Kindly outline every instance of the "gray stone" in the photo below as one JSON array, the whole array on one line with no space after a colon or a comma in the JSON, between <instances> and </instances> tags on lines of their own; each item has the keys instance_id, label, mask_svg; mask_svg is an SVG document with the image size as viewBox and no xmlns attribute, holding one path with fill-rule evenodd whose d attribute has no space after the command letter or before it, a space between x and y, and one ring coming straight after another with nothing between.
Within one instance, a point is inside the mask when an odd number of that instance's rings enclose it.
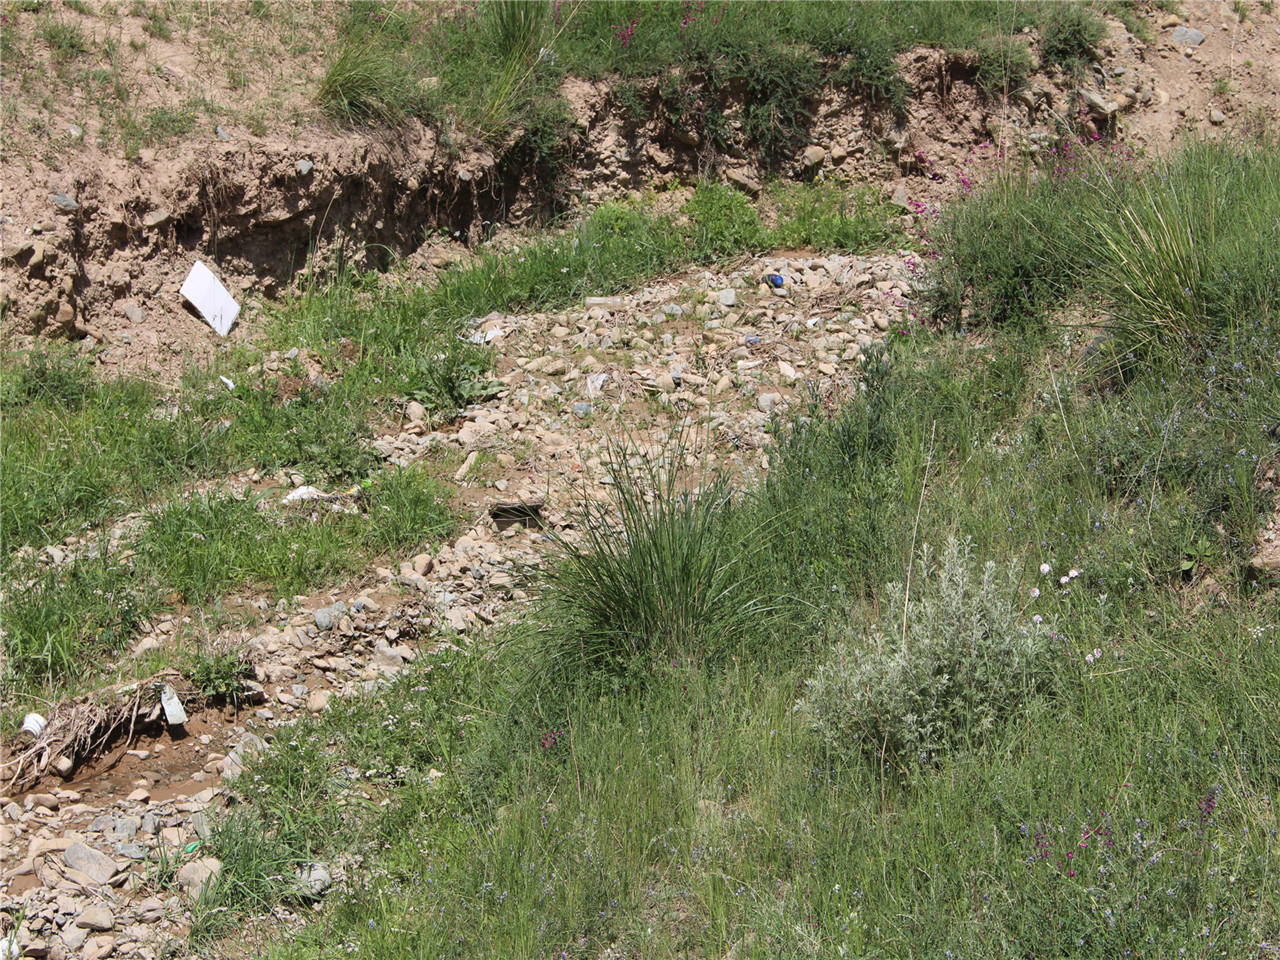
<instances>
[{"instance_id":1,"label":"gray stone","mask_svg":"<svg viewBox=\"0 0 1280 960\"><path fill-rule=\"evenodd\" d=\"M737 295L735 290L731 289L726 289L719 292L717 299L720 305L727 307L732 307L737 305Z\"/></svg>"},{"instance_id":2,"label":"gray stone","mask_svg":"<svg viewBox=\"0 0 1280 960\"><path fill-rule=\"evenodd\" d=\"M775 409L780 398L776 393L766 393L761 395L757 399L757 408L762 412L766 414L771 414Z\"/></svg>"},{"instance_id":3,"label":"gray stone","mask_svg":"<svg viewBox=\"0 0 1280 960\"><path fill-rule=\"evenodd\" d=\"M147 852L146 848L139 844L131 842L117 842L113 847L113 852L118 856L137 861L141 861L147 859Z\"/></svg>"},{"instance_id":4,"label":"gray stone","mask_svg":"<svg viewBox=\"0 0 1280 960\"><path fill-rule=\"evenodd\" d=\"M1198 46L1206 39L1206 35L1202 32L1198 30L1184 26L1179 26L1173 30L1172 39L1174 45L1180 48Z\"/></svg>"},{"instance_id":5,"label":"gray stone","mask_svg":"<svg viewBox=\"0 0 1280 960\"><path fill-rule=\"evenodd\" d=\"M84 128L76 124L69 124L67 128L67 135L70 140L77 141L82 140L85 134Z\"/></svg>"},{"instance_id":6,"label":"gray stone","mask_svg":"<svg viewBox=\"0 0 1280 960\"><path fill-rule=\"evenodd\" d=\"M331 873L327 865L319 862L303 863L299 868L298 885L298 891L302 896L312 899L319 899L332 885L333 881Z\"/></svg>"},{"instance_id":7,"label":"gray stone","mask_svg":"<svg viewBox=\"0 0 1280 960\"><path fill-rule=\"evenodd\" d=\"M73 924L67 924L58 936L67 950L73 952L79 951L88 938L89 932L86 928L80 927Z\"/></svg>"},{"instance_id":8,"label":"gray stone","mask_svg":"<svg viewBox=\"0 0 1280 960\"><path fill-rule=\"evenodd\" d=\"M124 312L127 319L133 323L142 323L145 319L145 312L139 307L135 305L130 305L126 307Z\"/></svg>"},{"instance_id":9,"label":"gray stone","mask_svg":"<svg viewBox=\"0 0 1280 960\"><path fill-rule=\"evenodd\" d=\"M230 134L220 125L215 125L215 135L219 141L229 141L231 138Z\"/></svg>"},{"instance_id":10,"label":"gray stone","mask_svg":"<svg viewBox=\"0 0 1280 960\"><path fill-rule=\"evenodd\" d=\"M222 863L215 858L207 857L186 864L178 870L176 877L178 884L185 894L193 900L199 899L217 878L222 868Z\"/></svg>"},{"instance_id":11,"label":"gray stone","mask_svg":"<svg viewBox=\"0 0 1280 960\"><path fill-rule=\"evenodd\" d=\"M1119 111L1119 103L1106 99L1094 91L1084 90L1080 92L1082 99L1091 114L1102 119L1109 118Z\"/></svg>"},{"instance_id":12,"label":"gray stone","mask_svg":"<svg viewBox=\"0 0 1280 960\"><path fill-rule=\"evenodd\" d=\"M1216 109L1211 109L1209 112L1208 118L1211 124L1216 125L1221 125L1226 122L1227 116L1222 112Z\"/></svg>"},{"instance_id":13,"label":"gray stone","mask_svg":"<svg viewBox=\"0 0 1280 960\"><path fill-rule=\"evenodd\" d=\"M107 883L117 872L116 864L110 858L80 842L75 842L64 852L63 857L67 865L85 874L98 883Z\"/></svg>"},{"instance_id":14,"label":"gray stone","mask_svg":"<svg viewBox=\"0 0 1280 960\"><path fill-rule=\"evenodd\" d=\"M313 162L306 159L297 161L296 168L300 176L307 176L312 170L314 166Z\"/></svg>"},{"instance_id":15,"label":"gray stone","mask_svg":"<svg viewBox=\"0 0 1280 960\"><path fill-rule=\"evenodd\" d=\"M79 206L78 202L66 194L60 193L54 193L49 195L50 201L60 209L66 212L75 212Z\"/></svg>"},{"instance_id":16,"label":"gray stone","mask_svg":"<svg viewBox=\"0 0 1280 960\"><path fill-rule=\"evenodd\" d=\"M157 817L151 813L146 813L141 817L140 832L146 835L155 835L159 829L159 822Z\"/></svg>"},{"instance_id":17,"label":"gray stone","mask_svg":"<svg viewBox=\"0 0 1280 960\"><path fill-rule=\"evenodd\" d=\"M572 409L574 414L580 418L584 418L592 413L592 404L589 402L578 402L573 404Z\"/></svg>"},{"instance_id":18,"label":"gray stone","mask_svg":"<svg viewBox=\"0 0 1280 960\"><path fill-rule=\"evenodd\" d=\"M140 922L147 923L153 923L163 918L165 910L164 902L155 897L148 897L139 903L135 909L135 915Z\"/></svg>"},{"instance_id":19,"label":"gray stone","mask_svg":"<svg viewBox=\"0 0 1280 960\"><path fill-rule=\"evenodd\" d=\"M169 210L162 208L149 212L142 220L144 227L151 228L159 227L168 222L171 218L171 214Z\"/></svg>"},{"instance_id":20,"label":"gray stone","mask_svg":"<svg viewBox=\"0 0 1280 960\"><path fill-rule=\"evenodd\" d=\"M826 150L820 146L816 145L811 145L804 150L802 156L805 167L813 167L821 165L827 157Z\"/></svg>"},{"instance_id":21,"label":"gray stone","mask_svg":"<svg viewBox=\"0 0 1280 960\"><path fill-rule=\"evenodd\" d=\"M756 181L739 170L730 170L725 175L727 181L750 195L757 195L762 189L761 184Z\"/></svg>"}]
</instances>

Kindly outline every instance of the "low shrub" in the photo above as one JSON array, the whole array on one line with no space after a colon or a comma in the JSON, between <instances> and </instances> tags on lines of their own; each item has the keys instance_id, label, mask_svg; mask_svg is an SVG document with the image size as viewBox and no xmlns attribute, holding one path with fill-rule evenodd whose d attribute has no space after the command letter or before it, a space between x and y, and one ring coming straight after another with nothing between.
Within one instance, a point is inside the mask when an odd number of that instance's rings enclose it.
<instances>
[{"instance_id":1,"label":"low shrub","mask_svg":"<svg viewBox=\"0 0 1280 960\"><path fill-rule=\"evenodd\" d=\"M888 760L900 767L935 761L950 750L974 746L1049 686L1049 627L1022 617L1017 605L1017 576L1012 568L1003 576L992 561L979 570L972 560L969 543L949 539L934 570L928 546L920 554L918 579L908 587L896 582L887 586L881 609L892 613L890 620L872 626L864 646L841 644L808 682L799 707L817 733L837 756L864 755Z\"/></svg>"},{"instance_id":2,"label":"low shrub","mask_svg":"<svg viewBox=\"0 0 1280 960\"><path fill-rule=\"evenodd\" d=\"M1065 69L1079 70L1093 59L1095 49L1107 33L1106 24L1087 5L1080 3L1059 3L1045 6L1041 29L1043 54L1046 63L1059 65Z\"/></svg>"}]
</instances>

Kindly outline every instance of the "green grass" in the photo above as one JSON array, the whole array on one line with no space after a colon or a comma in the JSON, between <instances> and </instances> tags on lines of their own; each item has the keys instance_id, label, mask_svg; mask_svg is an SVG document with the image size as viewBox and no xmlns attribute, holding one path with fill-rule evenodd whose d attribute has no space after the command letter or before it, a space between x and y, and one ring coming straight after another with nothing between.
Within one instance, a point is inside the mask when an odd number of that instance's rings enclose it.
<instances>
[{"instance_id":1,"label":"green grass","mask_svg":"<svg viewBox=\"0 0 1280 960\"><path fill-rule=\"evenodd\" d=\"M417 550L447 535L455 521L446 488L423 470L405 470L382 474L373 481L355 514L284 508L264 510L256 498L213 494L188 497L148 513L136 534L123 538L121 555L94 553L63 566L42 568L31 562L10 561L7 575L25 586L6 595L4 605L6 669L26 681L45 684L82 678L129 643L143 620L182 603L203 607L233 590L260 592L282 599L367 571L373 560Z\"/></svg>"},{"instance_id":2,"label":"green grass","mask_svg":"<svg viewBox=\"0 0 1280 960\"><path fill-rule=\"evenodd\" d=\"M345 818L339 849L363 863L306 934L275 946L273 957L334 956L347 949L390 957L584 954L786 956L815 951L856 956L1105 956L1207 945L1215 955L1249 958L1276 934L1275 822L1267 801L1280 781L1280 714L1268 692L1280 679L1276 602L1243 573L1258 520L1272 508L1253 480L1280 452L1269 431L1280 396L1280 341L1271 327L1253 321L1214 343L1212 360L1187 360L1176 373L1152 368L1114 395L1062 369L1059 349L1045 341L1009 333L973 350L946 338L902 338L871 367L867 390L843 409L815 405L784 426L766 485L733 498L668 495L623 511L625 535L586 541L560 562L531 621L493 656L469 659L469 674L406 680L418 696L469 717L461 741L428 750L370 795L390 800L377 814L299 794L343 788L333 773L351 748L322 749L333 735L323 719L297 739L319 752L274 771L249 804L271 836L286 802L303 804L302 816ZM887 584L911 577L914 617L929 603L931 570L907 566L913 543L940 546L950 537L971 538L975 559L1014 565L1006 619L1044 618L1049 642L1020 706L926 763L830 744L795 705L834 640L876 651L859 622L902 623ZM1227 597L1190 615L1192 583L1212 574ZM711 602L683 621L677 597L724 598L728 619ZM981 633L985 615L962 590L955 613ZM645 597L671 598L662 621L645 615ZM731 588L695 590L700 569ZM707 643L724 624L740 646ZM432 765L447 775L427 789L421 779ZM644 665L619 676L616 661ZM574 650L574 671L557 667Z\"/></svg>"},{"instance_id":3,"label":"green grass","mask_svg":"<svg viewBox=\"0 0 1280 960\"><path fill-rule=\"evenodd\" d=\"M1280 145L1267 133L1249 139L1190 144L1165 159L1141 163L1118 152L1106 155L1071 145L1039 170L1012 167L998 173L989 186L946 211L936 231L935 306L939 313L955 318L966 308L977 319L1001 326L1040 324L1066 301L1104 307L1119 357L1168 357L1212 334L1220 335L1241 319L1273 317L1280 290L1280 265L1270 253L1280 236L1274 214L1280 206Z\"/></svg>"},{"instance_id":4,"label":"green grass","mask_svg":"<svg viewBox=\"0 0 1280 960\"><path fill-rule=\"evenodd\" d=\"M38 29L37 33L48 47L55 64L64 64L77 59L89 52L89 42L80 29L75 25L58 20L46 19Z\"/></svg>"},{"instance_id":5,"label":"green grass","mask_svg":"<svg viewBox=\"0 0 1280 960\"><path fill-rule=\"evenodd\" d=\"M557 116L554 135L543 134L566 153L574 128L557 90L561 77L618 78L630 92L636 120L656 115L714 151L747 148L770 170L791 162L807 141L816 91L829 82L865 96L872 105L903 114L913 94L893 58L916 45L975 52L982 84L990 91L1016 89L1030 69L1030 55L1016 38L1028 26L1043 31L1045 60L1076 65L1088 57L1104 26L1093 8L1078 4L1012 5L989 2L880 4L871 2L689 4L675 1L546 4L525 0L494 0L440 16L437 10L393 3L352 4L340 26L341 39L319 92L319 103L336 121L393 123L412 115L480 136L520 168L528 165L517 144L530 128ZM742 105L736 130L724 113L735 99Z\"/></svg>"}]
</instances>

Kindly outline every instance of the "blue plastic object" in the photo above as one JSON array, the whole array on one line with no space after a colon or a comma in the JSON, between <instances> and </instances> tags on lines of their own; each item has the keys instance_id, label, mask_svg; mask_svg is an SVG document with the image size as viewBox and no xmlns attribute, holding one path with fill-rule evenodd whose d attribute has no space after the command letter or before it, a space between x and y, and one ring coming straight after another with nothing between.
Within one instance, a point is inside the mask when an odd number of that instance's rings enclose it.
<instances>
[{"instance_id":1,"label":"blue plastic object","mask_svg":"<svg viewBox=\"0 0 1280 960\"><path fill-rule=\"evenodd\" d=\"M783 276L775 273L764 275L763 282L766 284L774 288L779 288L783 287L785 280Z\"/></svg>"}]
</instances>

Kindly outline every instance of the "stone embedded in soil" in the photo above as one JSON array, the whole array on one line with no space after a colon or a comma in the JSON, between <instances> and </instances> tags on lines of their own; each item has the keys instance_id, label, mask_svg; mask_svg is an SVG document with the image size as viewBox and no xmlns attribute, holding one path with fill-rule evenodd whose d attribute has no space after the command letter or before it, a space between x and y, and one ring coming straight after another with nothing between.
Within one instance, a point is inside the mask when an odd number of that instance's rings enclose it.
<instances>
[{"instance_id":1,"label":"stone embedded in soil","mask_svg":"<svg viewBox=\"0 0 1280 960\"><path fill-rule=\"evenodd\" d=\"M1178 26L1173 32L1171 39L1172 43L1179 48L1199 46L1206 39L1206 35L1199 30L1183 26Z\"/></svg>"},{"instance_id":2,"label":"stone embedded in soil","mask_svg":"<svg viewBox=\"0 0 1280 960\"><path fill-rule=\"evenodd\" d=\"M321 897L332 885L333 881L331 872L326 864L318 862L302 864L299 869L298 884L298 891L302 896L313 899Z\"/></svg>"},{"instance_id":3,"label":"stone embedded in soil","mask_svg":"<svg viewBox=\"0 0 1280 960\"><path fill-rule=\"evenodd\" d=\"M330 697L330 692L323 690L314 690L309 693L306 700L306 708L310 713L317 714L322 712L327 708Z\"/></svg>"},{"instance_id":4,"label":"stone embedded in soil","mask_svg":"<svg viewBox=\"0 0 1280 960\"><path fill-rule=\"evenodd\" d=\"M88 876L95 882L100 884L108 882L118 872L115 863L110 858L80 842L74 842L63 853L64 860L68 866Z\"/></svg>"},{"instance_id":5,"label":"stone embedded in soil","mask_svg":"<svg viewBox=\"0 0 1280 960\"><path fill-rule=\"evenodd\" d=\"M223 865L217 858L207 857L186 864L178 870L176 877L179 886L188 897L193 900L199 899L220 874Z\"/></svg>"},{"instance_id":6,"label":"stone embedded in soil","mask_svg":"<svg viewBox=\"0 0 1280 960\"><path fill-rule=\"evenodd\" d=\"M78 210L79 206L78 202L69 196L63 193L54 193L49 195L49 200L60 209L66 212L73 212Z\"/></svg>"},{"instance_id":7,"label":"stone embedded in soil","mask_svg":"<svg viewBox=\"0 0 1280 960\"><path fill-rule=\"evenodd\" d=\"M110 909L103 906L95 906L85 910L76 918L75 925L92 931L101 932L112 930L115 925L115 919Z\"/></svg>"},{"instance_id":8,"label":"stone embedded in soil","mask_svg":"<svg viewBox=\"0 0 1280 960\"><path fill-rule=\"evenodd\" d=\"M164 902L155 897L148 897L135 906L135 915L138 921L145 923L153 923L163 918L165 910Z\"/></svg>"}]
</instances>

